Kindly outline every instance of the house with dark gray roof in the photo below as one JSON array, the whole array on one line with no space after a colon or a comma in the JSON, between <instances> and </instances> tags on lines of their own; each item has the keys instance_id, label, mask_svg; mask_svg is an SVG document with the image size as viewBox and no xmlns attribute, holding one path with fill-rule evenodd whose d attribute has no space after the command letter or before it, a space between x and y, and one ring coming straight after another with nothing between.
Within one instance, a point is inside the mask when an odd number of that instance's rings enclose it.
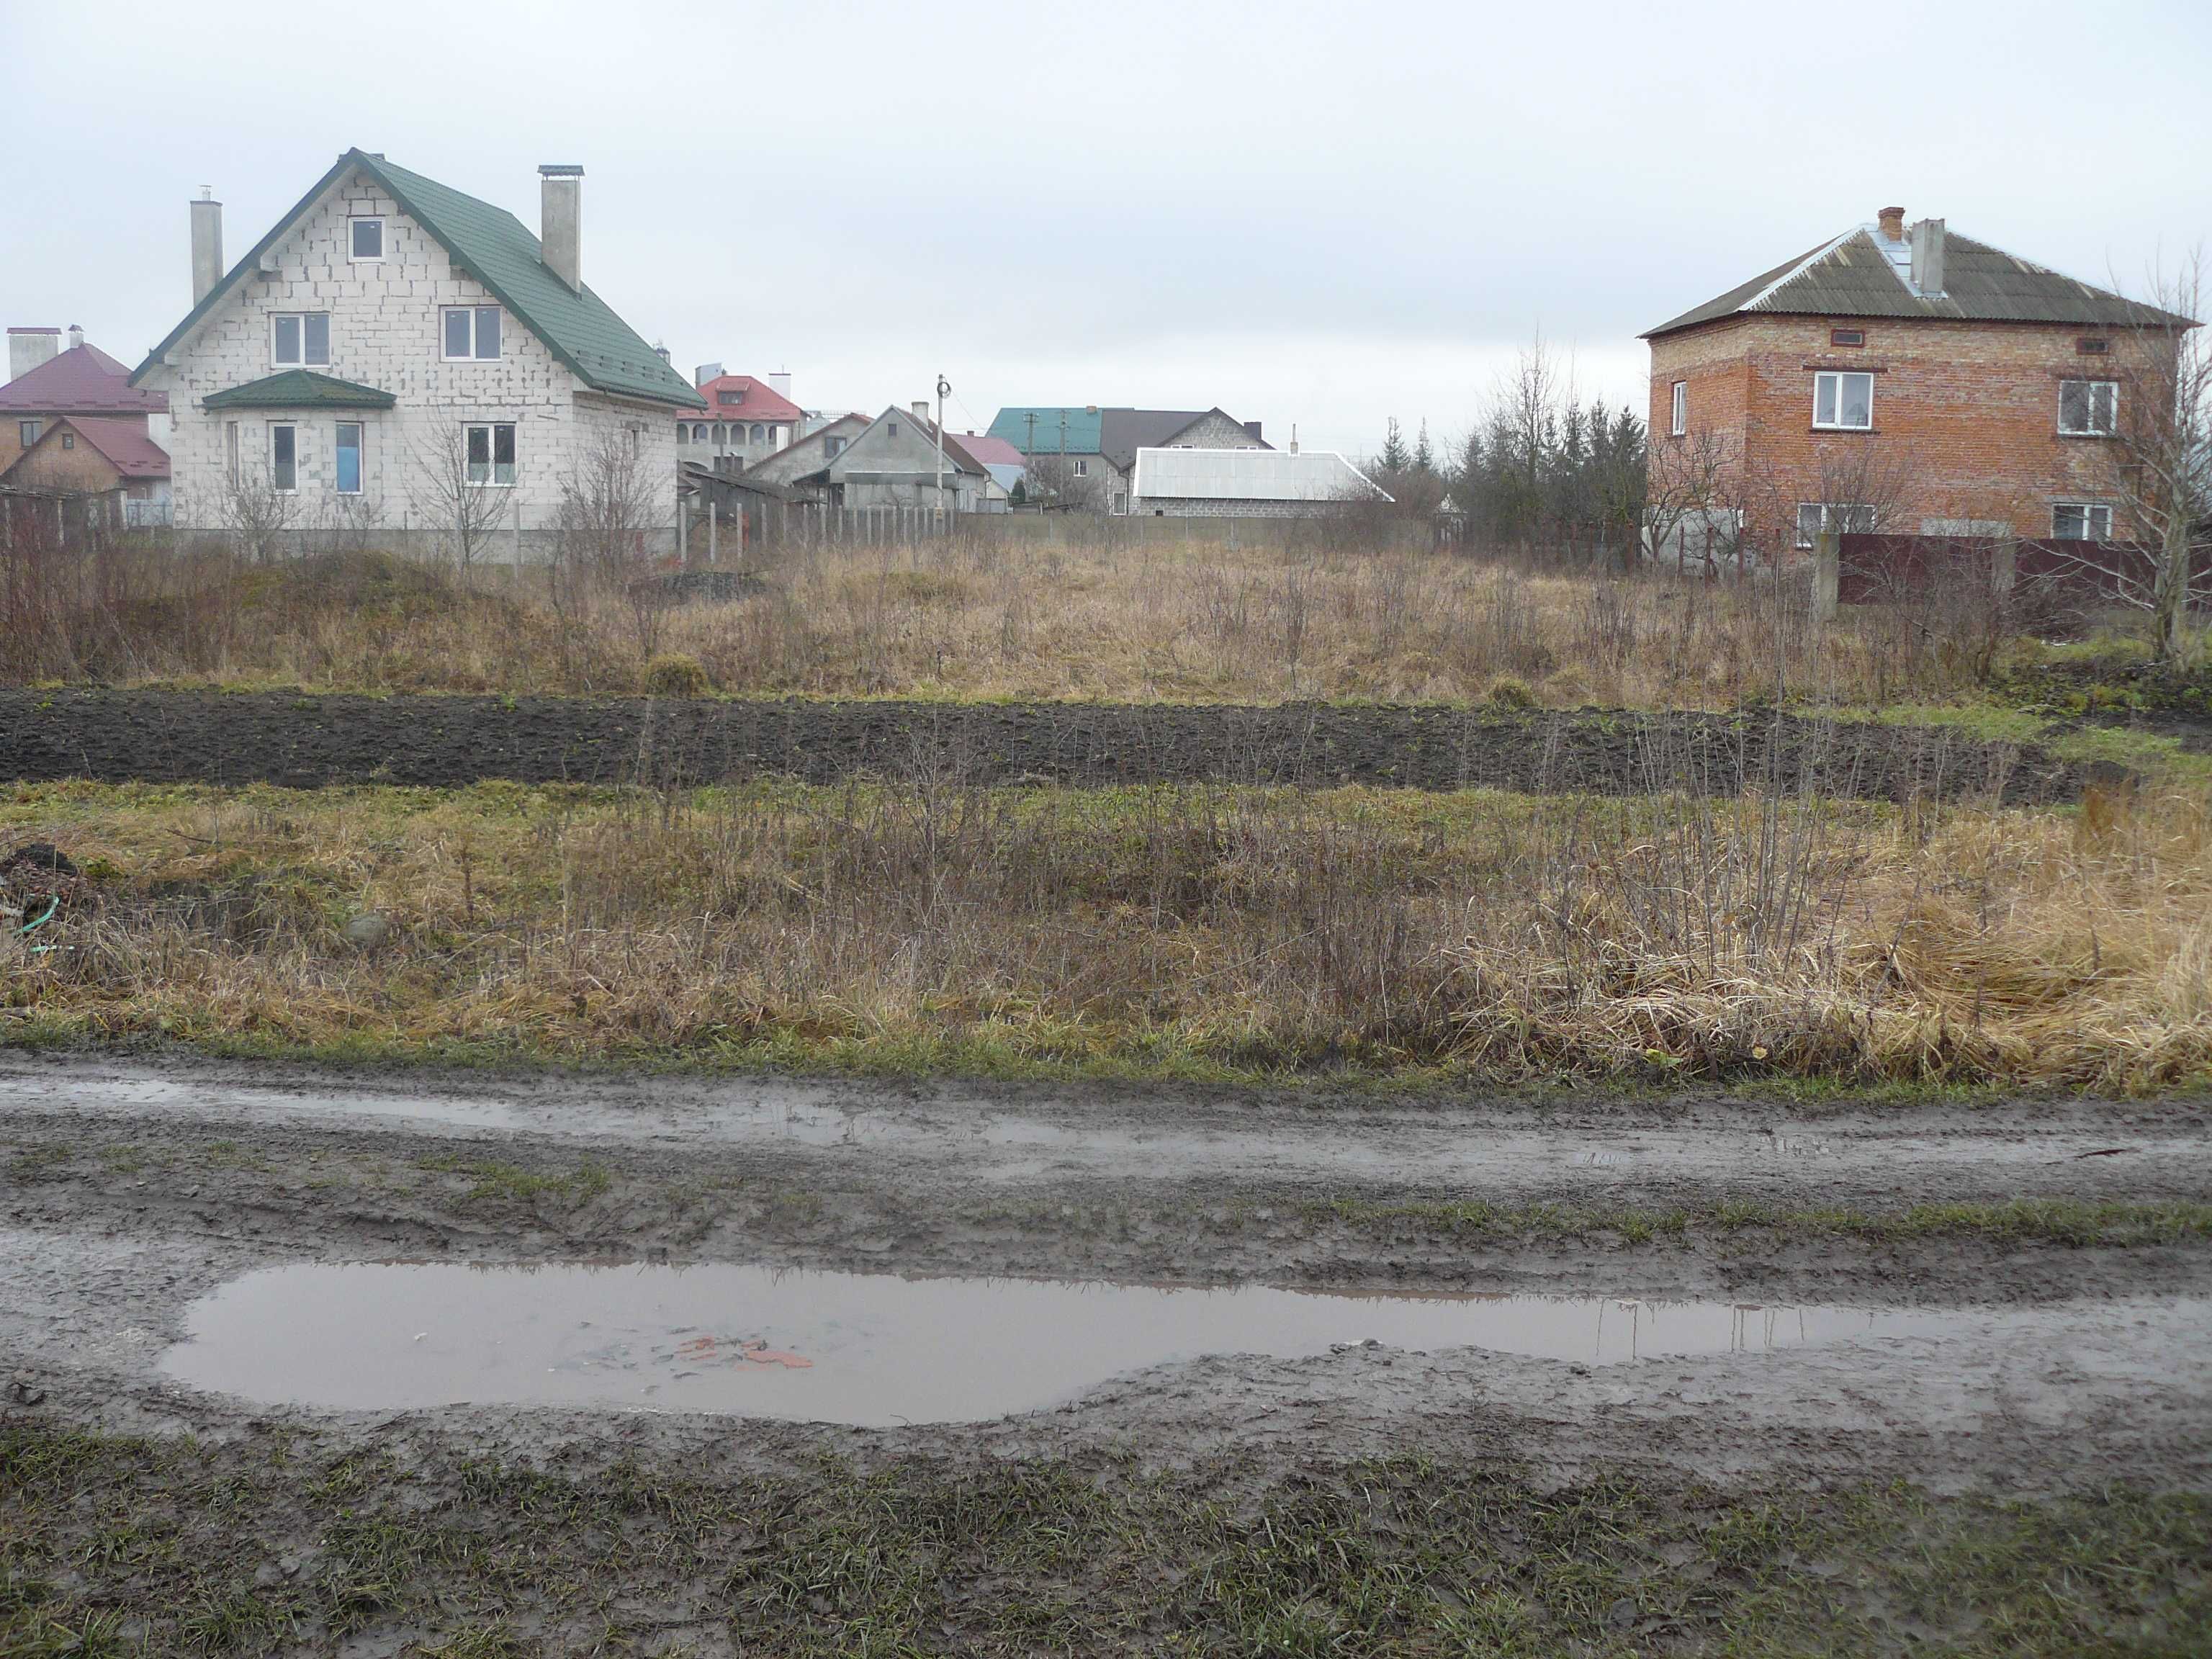
<instances>
[{"instance_id":1,"label":"house with dark gray roof","mask_svg":"<svg viewBox=\"0 0 2212 1659\"><path fill-rule=\"evenodd\" d=\"M1770 554L1808 546L1821 530L2099 538L2124 534L2115 479L2118 425L2193 323L1957 233L1937 217L1907 225L1904 209L1893 207L1647 331L1651 359L1650 466L1654 537L1662 550L1699 552L1716 537Z\"/></svg>"},{"instance_id":2,"label":"house with dark gray roof","mask_svg":"<svg viewBox=\"0 0 2212 1659\"><path fill-rule=\"evenodd\" d=\"M600 455L630 457L649 484L647 540L672 544L676 516L675 415L707 407L699 392L584 280L580 167L540 167L541 228L535 234L507 210L391 163L380 154L349 149L234 266L222 264L221 204L205 198L191 204L192 307L130 378L132 386L167 396L176 520L181 527L219 530L235 521L246 496L264 525L272 514L299 532L351 526L396 547L441 548L462 517L491 530L499 548L539 548L550 542L566 487Z\"/></svg>"}]
</instances>

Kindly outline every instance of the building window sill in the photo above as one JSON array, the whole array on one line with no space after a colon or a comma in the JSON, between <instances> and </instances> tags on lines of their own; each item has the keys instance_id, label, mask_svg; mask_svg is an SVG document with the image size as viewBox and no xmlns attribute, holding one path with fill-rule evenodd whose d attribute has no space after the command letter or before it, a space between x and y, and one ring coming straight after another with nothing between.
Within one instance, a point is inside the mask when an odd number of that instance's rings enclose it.
<instances>
[{"instance_id":1,"label":"building window sill","mask_svg":"<svg viewBox=\"0 0 2212 1659\"><path fill-rule=\"evenodd\" d=\"M1879 428L1872 427L1852 427L1814 425L1808 429L1815 435L1834 435L1871 436L1878 434Z\"/></svg>"}]
</instances>

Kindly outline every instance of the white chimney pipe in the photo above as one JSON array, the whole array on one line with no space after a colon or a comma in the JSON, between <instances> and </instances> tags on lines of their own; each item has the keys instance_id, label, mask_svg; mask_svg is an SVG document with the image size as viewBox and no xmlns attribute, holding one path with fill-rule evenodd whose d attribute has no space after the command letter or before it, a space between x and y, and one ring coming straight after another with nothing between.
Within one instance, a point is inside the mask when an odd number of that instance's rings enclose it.
<instances>
[{"instance_id":1,"label":"white chimney pipe","mask_svg":"<svg viewBox=\"0 0 2212 1659\"><path fill-rule=\"evenodd\" d=\"M8 330L9 361L9 379L13 381L52 359L56 354L59 334L58 329L42 327L15 327Z\"/></svg>"},{"instance_id":2,"label":"white chimney pipe","mask_svg":"<svg viewBox=\"0 0 2212 1659\"><path fill-rule=\"evenodd\" d=\"M192 302L197 307L220 282L223 273L222 221L222 204L213 198L211 187L203 185L199 198L190 204L191 247Z\"/></svg>"},{"instance_id":3,"label":"white chimney pipe","mask_svg":"<svg viewBox=\"0 0 2212 1659\"><path fill-rule=\"evenodd\" d=\"M570 164L541 164L541 257L544 264L571 289L580 293L583 287L580 269L580 192L583 167Z\"/></svg>"},{"instance_id":4,"label":"white chimney pipe","mask_svg":"<svg viewBox=\"0 0 2212 1659\"><path fill-rule=\"evenodd\" d=\"M68 331L68 349L73 350L82 347L84 343L84 332L81 325L71 324Z\"/></svg>"}]
</instances>

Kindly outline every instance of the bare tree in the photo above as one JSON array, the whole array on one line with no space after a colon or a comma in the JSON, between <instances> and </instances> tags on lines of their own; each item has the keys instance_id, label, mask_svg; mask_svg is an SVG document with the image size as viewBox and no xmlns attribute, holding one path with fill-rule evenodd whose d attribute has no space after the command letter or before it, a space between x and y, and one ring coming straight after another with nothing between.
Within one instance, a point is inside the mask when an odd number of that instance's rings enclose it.
<instances>
[{"instance_id":1,"label":"bare tree","mask_svg":"<svg viewBox=\"0 0 2212 1659\"><path fill-rule=\"evenodd\" d=\"M2113 368L2118 402L2107 444L2108 487L2118 507L2111 532L2127 539L2072 556L2103 577L2121 601L2150 611L2158 658L2169 663L2183 653L2193 599L2212 596L2212 577L2200 568L2212 563L2212 350L2198 330L2204 297L2202 252L2189 255L2176 275L2152 280L2149 303L2140 305ZM2093 403L2086 412L2093 423L2100 414Z\"/></svg>"},{"instance_id":2,"label":"bare tree","mask_svg":"<svg viewBox=\"0 0 2212 1659\"><path fill-rule=\"evenodd\" d=\"M1066 455L1048 452L1027 458L1025 500L1054 509L1098 511L1103 505L1108 480L1099 475L1107 467L1103 457Z\"/></svg>"},{"instance_id":3,"label":"bare tree","mask_svg":"<svg viewBox=\"0 0 2212 1659\"><path fill-rule=\"evenodd\" d=\"M459 571L466 574L488 552L496 533L514 508L514 454L500 462L495 448L498 428L486 422L471 428L459 422L441 422L434 430L417 434L411 446L413 464L409 482L409 501L423 528L440 537L447 556ZM472 430L478 452L471 453Z\"/></svg>"},{"instance_id":4,"label":"bare tree","mask_svg":"<svg viewBox=\"0 0 2212 1659\"><path fill-rule=\"evenodd\" d=\"M1716 570L1716 560L1740 554L1740 455L1729 433L1700 428L1675 437L1651 441L1637 520L1642 544L1655 561L1663 561L1671 549L1679 565L1686 563L1693 551L1702 559L1709 575Z\"/></svg>"},{"instance_id":5,"label":"bare tree","mask_svg":"<svg viewBox=\"0 0 2212 1659\"><path fill-rule=\"evenodd\" d=\"M279 489L268 474L240 464L225 473L216 489L216 518L241 556L258 562L272 562L289 550L300 516L301 496L294 491Z\"/></svg>"},{"instance_id":6,"label":"bare tree","mask_svg":"<svg viewBox=\"0 0 2212 1659\"><path fill-rule=\"evenodd\" d=\"M646 462L632 434L608 433L580 456L573 473L564 483L556 520L557 583L585 574L624 603L641 654L650 656L657 649L669 595L653 569L647 538L655 529L663 482Z\"/></svg>"}]
</instances>

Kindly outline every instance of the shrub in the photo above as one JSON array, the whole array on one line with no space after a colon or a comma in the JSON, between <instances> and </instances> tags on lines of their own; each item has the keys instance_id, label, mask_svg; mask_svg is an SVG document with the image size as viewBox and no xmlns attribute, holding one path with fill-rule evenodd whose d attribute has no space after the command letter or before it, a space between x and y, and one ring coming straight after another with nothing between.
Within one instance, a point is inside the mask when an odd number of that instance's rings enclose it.
<instances>
[{"instance_id":1,"label":"shrub","mask_svg":"<svg viewBox=\"0 0 2212 1659\"><path fill-rule=\"evenodd\" d=\"M708 676L696 659L684 653L664 653L650 659L643 672L644 689L648 695L659 697L695 697L708 695L713 689Z\"/></svg>"},{"instance_id":2,"label":"shrub","mask_svg":"<svg viewBox=\"0 0 2212 1659\"><path fill-rule=\"evenodd\" d=\"M1493 707L1509 709L1528 709L1537 706L1537 696L1526 681L1511 675L1499 675L1491 681L1485 694L1484 702Z\"/></svg>"}]
</instances>

